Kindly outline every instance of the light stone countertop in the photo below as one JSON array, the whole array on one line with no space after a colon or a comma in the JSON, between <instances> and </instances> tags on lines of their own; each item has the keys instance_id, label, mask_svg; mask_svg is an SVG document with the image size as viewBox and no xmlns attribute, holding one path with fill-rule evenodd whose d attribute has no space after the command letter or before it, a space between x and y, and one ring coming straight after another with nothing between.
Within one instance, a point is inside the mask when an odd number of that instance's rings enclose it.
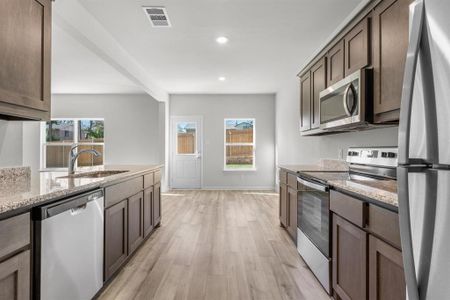
<instances>
[{"instance_id":1,"label":"light stone countertop","mask_svg":"<svg viewBox=\"0 0 450 300\"><path fill-rule=\"evenodd\" d=\"M100 188L117 183L131 177L138 176L160 168L163 165L108 165L99 167L79 168L76 173L82 173L95 171L112 170L126 170L127 172L99 178L60 178L68 175L66 171L61 171L41 172L35 175L31 173L28 167L9 168L0 169L0 219L6 218L13 215L26 211L36 206L97 188Z\"/></svg>"},{"instance_id":2,"label":"light stone countertop","mask_svg":"<svg viewBox=\"0 0 450 300\"><path fill-rule=\"evenodd\" d=\"M380 180L373 181L369 183L367 182L360 182L352 180L332 180L327 183L339 190L340 189L346 191L372 199L382 204L386 204L398 209L398 205L397 182L394 180L388 180L384 181Z\"/></svg>"}]
</instances>

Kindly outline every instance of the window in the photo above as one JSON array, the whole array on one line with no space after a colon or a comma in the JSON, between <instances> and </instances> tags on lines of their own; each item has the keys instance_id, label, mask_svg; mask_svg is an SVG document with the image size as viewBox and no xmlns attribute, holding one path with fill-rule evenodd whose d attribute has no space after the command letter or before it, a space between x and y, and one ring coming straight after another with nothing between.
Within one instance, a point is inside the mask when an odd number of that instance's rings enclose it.
<instances>
[{"instance_id":1,"label":"window","mask_svg":"<svg viewBox=\"0 0 450 300\"><path fill-rule=\"evenodd\" d=\"M177 140L176 138L177 147L176 147L178 155L185 155L196 154L197 139L196 138L196 123L178 122L177 125Z\"/></svg>"},{"instance_id":2,"label":"window","mask_svg":"<svg viewBox=\"0 0 450 300\"><path fill-rule=\"evenodd\" d=\"M41 169L68 168L68 157L72 145L79 145L75 151L80 151L90 149L94 149L103 155L96 157L89 153L80 155L76 162L76 166L92 166L103 165L104 157L104 120L100 119L56 119L46 122L42 122L41 131L42 138L41 157Z\"/></svg>"},{"instance_id":3,"label":"window","mask_svg":"<svg viewBox=\"0 0 450 300\"><path fill-rule=\"evenodd\" d=\"M224 144L224 170L255 170L255 119L225 119L224 124L225 131Z\"/></svg>"}]
</instances>

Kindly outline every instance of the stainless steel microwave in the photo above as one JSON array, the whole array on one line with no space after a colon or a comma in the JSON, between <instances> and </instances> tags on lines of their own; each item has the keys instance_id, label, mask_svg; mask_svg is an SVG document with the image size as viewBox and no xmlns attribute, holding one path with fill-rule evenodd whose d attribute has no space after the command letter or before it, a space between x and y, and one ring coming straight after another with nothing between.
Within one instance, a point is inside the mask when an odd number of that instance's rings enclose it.
<instances>
[{"instance_id":1,"label":"stainless steel microwave","mask_svg":"<svg viewBox=\"0 0 450 300\"><path fill-rule=\"evenodd\" d=\"M372 121L372 79L372 69L361 69L329 87L320 93L320 128L327 131L342 130L350 130L368 126Z\"/></svg>"}]
</instances>

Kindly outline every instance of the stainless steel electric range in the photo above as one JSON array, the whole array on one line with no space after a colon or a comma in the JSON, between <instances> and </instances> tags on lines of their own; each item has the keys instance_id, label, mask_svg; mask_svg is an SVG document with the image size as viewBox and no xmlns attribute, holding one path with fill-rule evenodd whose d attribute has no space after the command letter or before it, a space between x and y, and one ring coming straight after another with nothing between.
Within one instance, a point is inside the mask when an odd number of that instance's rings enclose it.
<instances>
[{"instance_id":1,"label":"stainless steel electric range","mask_svg":"<svg viewBox=\"0 0 450 300\"><path fill-rule=\"evenodd\" d=\"M330 195L329 190L333 188L328 182L338 180L347 180L367 184L369 187L371 182L396 179L397 156L397 148L391 147L377 147L375 148L349 148L347 155L347 161L350 165L349 172L309 172L299 173L298 178L298 185L299 189L298 193L297 218L297 247L298 251L306 263L328 293L331 293L331 232Z\"/></svg>"}]
</instances>

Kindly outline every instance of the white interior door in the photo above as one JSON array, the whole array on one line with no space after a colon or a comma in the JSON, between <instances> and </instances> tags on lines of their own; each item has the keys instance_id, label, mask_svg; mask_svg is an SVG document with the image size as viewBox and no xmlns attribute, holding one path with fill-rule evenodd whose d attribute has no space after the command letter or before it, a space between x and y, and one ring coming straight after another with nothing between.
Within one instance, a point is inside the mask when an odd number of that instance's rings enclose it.
<instances>
[{"instance_id":1,"label":"white interior door","mask_svg":"<svg viewBox=\"0 0 450 300\"><path fill-rule=\"evenodd\" d=\"M198 116L191 116L189 117L172 117L171 120L171 169L170 175L171 181L171 188L196 189L202 187L202 118Z\"/></svg>"}]
</instances>

